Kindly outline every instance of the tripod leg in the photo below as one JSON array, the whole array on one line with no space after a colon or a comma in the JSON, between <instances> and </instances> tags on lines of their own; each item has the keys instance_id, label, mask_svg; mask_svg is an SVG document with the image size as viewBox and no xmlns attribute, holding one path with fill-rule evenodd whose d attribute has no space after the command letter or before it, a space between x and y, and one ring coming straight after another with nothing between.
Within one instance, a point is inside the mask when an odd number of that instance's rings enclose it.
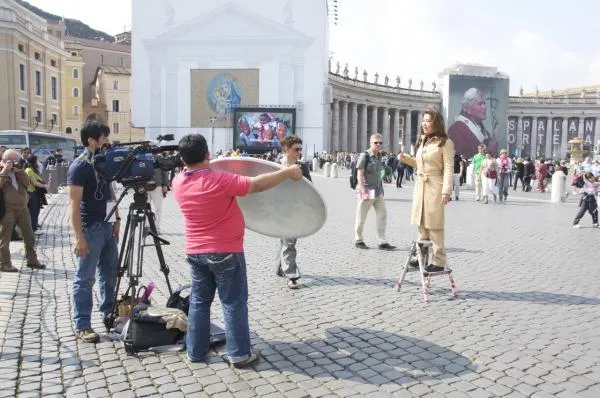
<instances>
[{"instance_id":1,"label":"tripod leg","mask_svg":"<svg viewBox=\"0 0 600 398\"><path fill-rule=\"evenodd\" d=\"M129 268L129 264L131 260L132 250L131 252L132 245L131 238L133 238L132 227L132 222L134 222L135 215L133 209L130 209L128 213L125 229L122 239L117 266L118 268L117 279L114 294L114 306L111 315L105 319L105 326L108 332L114 326L114 322L118 316L118 307L120 284L125 272Z\"/></svg>"},{"instance_id":2,"label":"tripod leg","mask_svg":"<svg viewBox=\"0 0 600 398\"><path fill-rule=\"evenodd\" d=\"M150 230L154 232L151 236L152 236L157 255L159 261L160 267L161 272L163 272L170 296L172 293L172 289L169 278L170 269L168 267L165 261L164 256L161 245L161 241L164 242L164 240L160 239L156 234L156 227L154 217L149 204L147 204L145 210L146 219L147 219L150 226Z\"/></svg>"}]
</instances>

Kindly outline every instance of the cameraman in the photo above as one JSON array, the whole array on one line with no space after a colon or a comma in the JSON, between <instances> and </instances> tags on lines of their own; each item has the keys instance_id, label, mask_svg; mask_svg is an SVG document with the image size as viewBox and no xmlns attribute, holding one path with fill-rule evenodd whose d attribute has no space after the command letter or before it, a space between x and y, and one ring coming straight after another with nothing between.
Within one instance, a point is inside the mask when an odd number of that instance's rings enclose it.
<instances>
[{"instance_id":1,"label":"cameraman","mask_svg":"<svg viewBox=\"0 0 600 398\"><path fill-rule=\"evenodd\" d=\"M109 316L114 306L118 257L117 243L120 224L118 208L115 213L116 219L114 225L104 220L107 213L107 201L114 197L109 184L98 177L93 167L93 155L106 141L110 131L107 126L95 120L89 120L81 127L81 140L85 148L84 152L72 163L68 170L67 179L69 190L70 217L76 240L74 250L77 260L72 295L76 337L84 342L94 343L99 341L99 336L91 327L91 315L93 307L93 288L96 272L98 270L100 304L99 308L105 318Z\"/></svg>"},{"instance_id":2,"label":"cameraman","mask_svg":"<svg viewBox=\"0 0 600 398\"><path fill-rule=\"evenodd\" d=\"M29 196L27 190L30 182L29 178L23 169L25 162L15 150L8 149L3 152L2 158L0 176L0 185L4 198L4 213L0 225L0 271L5 272L18 272L18 269L12 266L9 246L15 223L22 232L25 248L25 254L27 261L27 267L34 269L45 269L45 265L40 263L35 252L35 240L28 208L28 204Z\"/></svg>"},{"instance_id":3,"label":"cameraman","mask_svg":"<svg viewBox=\"0 0 600 398\"><path fill-rule=\"evenodd\" d=\"M229 363L236 368L243 368L258 360L259 353L251 350L248 320L248 292L246 268L243 245L244 235L244 219L235 197L264 191L284 182L289 178L296 180L302 179L301 169L296 165L255 177L246 177L210 169L210 157L206 140L201 134L184 136L179 143L179 151L186 168L173 180L173 193L185 220L185 252L190 268L192 283L186 340L188 359L193 362L201 361L209 350L210 336L210 308L217 289L221 301L224 315L227 350Z\"/></svg>"},{"instance_id":4,"label":"cameraman","mask_svg":"<svg viewBox=\"0 0 600 398\"><path fill-rule=\"evenodd\" d=\"M151 180L149 185L150 187L155 186L155 187L148 191L148 203L152 202L154 206L153 210L155 217L156 232L160 235L161 233L161 218L163 201L169 189L170 180L168 171L163 170L161 167L155 167L153 180ZM165 158L164 154L159 154L157 157L157 166L160 166Z\"/></svg>"}]
</instances>

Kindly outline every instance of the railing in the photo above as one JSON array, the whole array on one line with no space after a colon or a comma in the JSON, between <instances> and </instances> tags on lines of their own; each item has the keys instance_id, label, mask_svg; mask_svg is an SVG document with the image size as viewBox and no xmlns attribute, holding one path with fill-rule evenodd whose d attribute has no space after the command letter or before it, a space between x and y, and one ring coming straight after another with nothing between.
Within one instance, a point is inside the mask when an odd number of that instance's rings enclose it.
<instances>
[{"instance_id":1,"label":"railing","mask_svg":"<svg viewBox=\"0 0 600 398\"><path fill-rule=\"evenodd\" d=\"M14 23L25 30L33 34L41 39L54 45L60 48L64 48L62 41L43 30L16 13L10 9L2 8L0 11L0 19L5 21Z\"/></svg>"},{"instance_id":2,"label":"railing","mask_svg":"<svg viewBox=\"0 0 600 398\"><path fill-rule=\"evenodd\" d=\"M416 96L434 99L441 99L441 93L433 91L422 90L388 86L388 85L374 83L346 77L329 72L329 78L331 81L338 82L342 84L367 89L375 90L396 95L401 94L413 96Z\"/></svg>"},{"instance_id":3,"label":"railing","mask_svg":"<svg viewBox=\"0 0 600 398\"><path fill-rule=\"evenodd\" d=\"M562 105L569 104L577 105L588 104L593 105L600 104L600 97L592 98L563 98L541 97L510 97L510 104L539 104L543 105L552 104Z\"/></svg>"}]
</instances>

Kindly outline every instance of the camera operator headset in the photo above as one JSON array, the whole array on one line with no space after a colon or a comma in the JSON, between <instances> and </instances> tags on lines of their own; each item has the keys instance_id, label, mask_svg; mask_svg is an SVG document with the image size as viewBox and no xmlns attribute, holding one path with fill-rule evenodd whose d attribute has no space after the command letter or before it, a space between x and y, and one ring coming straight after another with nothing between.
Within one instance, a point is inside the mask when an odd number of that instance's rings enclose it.
<instances>
[{"instance_id":1,"label":"camera operator headset","mask_svg":"<svg viewBox=\"0 0 600 398\"><path fill-rule=\"evenodd\" d=\"M117 275L118 255L117 243L119 234L120 220L117 208L115 213L117 221L113 224L105 221L107 210L107 202L114 197L110 184L99 177L93 166L93 154L102 147L111 131L107 126L95 120L87 120L81 129L81 140L85 148L84 152L70 165L67 177L67 183L69 187L69 208L72 226L76 239L73 249L77 260L72 294L73 300L74 324L76 337L84 342L99 342L99 335L91 328L91 318L93 307L93 286L97 269L99 276L100 303L99 308L105 318L111 315L114 304Z\"/></svg>"}]
</instances>

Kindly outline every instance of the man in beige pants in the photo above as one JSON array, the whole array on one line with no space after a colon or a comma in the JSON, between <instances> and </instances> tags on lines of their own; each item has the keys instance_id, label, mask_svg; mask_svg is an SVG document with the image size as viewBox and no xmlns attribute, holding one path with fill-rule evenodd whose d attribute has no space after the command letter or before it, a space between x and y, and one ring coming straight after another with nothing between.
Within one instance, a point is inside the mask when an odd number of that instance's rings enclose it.
<instances>
[{"instance_id":1,"label":"man in beige pants","mask_svg":"<svg viewBox=\"0 0 600 398\"><path fill-rule=\"evenodd\" d=\"M357 193L358 201L355 220L355 247L361 249L368 249L369 247L364 243L363 236L363 229L366 217L371 207L375 207L378 248L384 250L394 250L395 246L390 245L385 238L385 232L387 219L387 215L384 197L383 184L380 178L380 172L383 167L381 156L383 141L383 135L376 133L370 136L370 149L360 154L356 164L357 178Z\"/></svg>"}]
</instances>

